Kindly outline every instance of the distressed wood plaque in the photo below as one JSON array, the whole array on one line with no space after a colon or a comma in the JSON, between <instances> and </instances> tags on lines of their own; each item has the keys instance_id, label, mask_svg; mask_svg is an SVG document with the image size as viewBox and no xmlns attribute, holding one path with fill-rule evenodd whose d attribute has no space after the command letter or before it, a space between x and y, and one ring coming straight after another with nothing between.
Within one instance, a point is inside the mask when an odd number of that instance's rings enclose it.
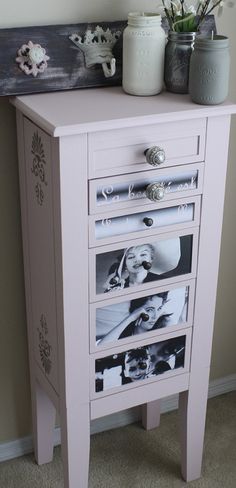
<instances>
[{"instance_id":1,"label":"distressed wood plaque","mask_svg":"<svg viewBox=\"0 0 236 488\"><path fill-rule=\"evenodd\" d=\"M0 64L1 68L0 83L0 96L17 95L92 87L121 85L122 81L122 37L123 31L127 24L127 21L110 22L83 23L75 24L25 27L19 28L0 29ZM112 49L116 62L116 70L113 76L106 78L103 71L101 62L88 67L86 65L84 52L77 46L72 41L69 37L75 33L84 40L84 35L87 30L94 32L98 24L105 32L108 27L113 35L117 32L121 33L117 39ZM26 73L20 69L20 65L16 60L19 50L22 46L29 43L30 40L34 44L38 44L46 50L46 55L50 58L47 62L47 67L44 72L40 72L35 76ZM213 15L203 22L201 31L210 33L213 29L215 33L215 23ZM168 32L168 25L166 19L162 19L162 25L165 31Z\"/></svg>"}]
</instances>

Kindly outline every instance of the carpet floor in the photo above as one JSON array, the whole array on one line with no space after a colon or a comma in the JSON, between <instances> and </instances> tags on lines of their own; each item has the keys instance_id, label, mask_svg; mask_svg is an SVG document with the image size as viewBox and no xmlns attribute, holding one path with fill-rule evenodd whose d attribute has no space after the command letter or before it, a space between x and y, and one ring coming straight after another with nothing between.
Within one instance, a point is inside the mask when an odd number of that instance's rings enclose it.
<instances>
[{"instance_id":1,"label":"carpet floor","mask_svg":"<svg viewBox=\"0 0 236 488\"><path fill-rule=\"evenodd\" d=\"M162 414L160 427L148 432L141 428L139 423L93 435L91 439L91 454L89 488L179 488L189 486L193 488L236 488L236 391L213 398L208 403L202 478L187 484L182 480L180 472L180 451L178 437L178 418L177 411ZM35 464L33 454L5 462L0 464L0 488L63 488L63 477L60 447L56 447L53 462L40 467Z\"/></svg>"}]
</instances>

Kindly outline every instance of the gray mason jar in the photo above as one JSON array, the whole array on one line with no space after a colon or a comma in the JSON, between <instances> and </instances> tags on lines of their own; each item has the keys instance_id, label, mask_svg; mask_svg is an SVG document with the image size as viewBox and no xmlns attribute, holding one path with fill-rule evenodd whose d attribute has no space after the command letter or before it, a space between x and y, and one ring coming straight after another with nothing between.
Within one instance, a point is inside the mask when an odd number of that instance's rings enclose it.
<instances>
[{"instance_id":1,"label":"gray mason jar","mask_svg":"<svg viewBox=\"0 0 236 488\"><path fill-rule=\"evenodd\" d=\"M171 92L178 93L188 93L189 69L190 59L196 35L196 32L179 32L169 31L168 36L168 41L166 45L165 52L165 56L164 79L167 90Z\"/></svg>"},{"instance_id":2,"label":"gray mason jar","mask_svg":"<svg viewBox=\"0 0 236 488\"><path fill-rule=\"evenodd\" d=\"M230 60L229 51L229 42L228 37L216 35L212 38L198 38L195 43L193 52L191 57L190 66L189 92L192 100L197 103L205 105L212 105L222 103L226 98L228 94Z\"/></svg>"}]
</instances>

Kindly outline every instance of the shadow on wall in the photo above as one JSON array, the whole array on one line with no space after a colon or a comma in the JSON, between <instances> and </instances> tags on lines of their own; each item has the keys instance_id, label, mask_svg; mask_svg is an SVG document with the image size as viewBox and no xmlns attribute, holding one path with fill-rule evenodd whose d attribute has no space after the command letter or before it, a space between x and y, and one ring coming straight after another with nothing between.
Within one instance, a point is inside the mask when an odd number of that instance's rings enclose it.
<instances>
[{"instance_id":1,"label":"shadow on wall","mask_svg":"<svg viewBox=\"0 0 236 488\"><path fill-rule=\"evenodd\" d=\"M25 306L23 274L20 214L17 156L15 117L15 110L9 103L7 98L1 98L0 103L0 217L1 227L0 250L0 308L1 312L0 319L0 376L1 394L0 417L0 442L15 439L29 434L31 430L30 421L30 402L26 332Z\"/></svg>"}]
</instances>

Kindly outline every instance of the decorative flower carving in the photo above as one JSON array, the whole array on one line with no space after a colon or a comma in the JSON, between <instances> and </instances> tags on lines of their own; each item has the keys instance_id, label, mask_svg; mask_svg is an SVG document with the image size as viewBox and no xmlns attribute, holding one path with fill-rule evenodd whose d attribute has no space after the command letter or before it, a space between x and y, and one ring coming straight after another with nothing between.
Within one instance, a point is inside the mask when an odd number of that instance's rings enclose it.
<instances>
[{"instance_id":1,"label":"decorative flower carving","mask_svg":"<svg viewBox=\"0 0 236 488\"><path fill-rule=\"evenodd\" d=\"M47 62L50 58L46 54L46 50L38 44L33 44L32 41L29 41L28 44L23 44L19 50L17 54L16 61L19 65L19 68L27 75L33 75L35 78L39 73L43 73L47 67Z\"/></svg>"},{"instance_id":2,"label":"decorative flower carving","mask_svg":"<svg viewBox=\"0 0 236 488\"><path fill-rule=\"evenodd\" d=\"M46 162L45 159L45 154L41 138L38 134L38 132L34 132L32 140L32 147L31 152L34 156L32 165L31 170L35 177L41 180L36 183L35 188L37 202L41 205L43 204L44 196L44 192L42 187L42 183L47 185L45 169Z\"/></svg>"},{"instance_id":3,"label":"decorative flower carving","mask_svg":"<svg viewBox=\"0 0 236 488\"><path fill-rule=\"evenodd\" d=\"M41 331L38 327L39 341L39 349L41 362L46 374L50 374L52 365L52 362L50 357L51 353L52 347L47 340L46 337L48 333L48 328L45 316L42 314L40 319Z\"/></svg>"}]
</instances>

